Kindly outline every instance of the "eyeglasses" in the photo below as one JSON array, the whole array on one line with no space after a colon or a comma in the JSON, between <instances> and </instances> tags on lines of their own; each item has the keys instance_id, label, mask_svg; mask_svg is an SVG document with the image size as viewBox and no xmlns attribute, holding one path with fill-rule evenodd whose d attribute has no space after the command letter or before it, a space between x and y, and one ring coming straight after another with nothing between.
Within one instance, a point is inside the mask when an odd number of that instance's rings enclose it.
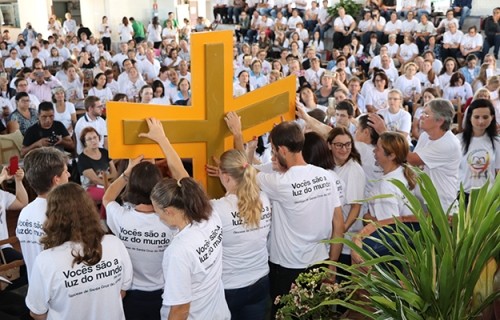
<instances>
[{"instance_id":1,"label":"eyeglasses","mask_svg":"<svg viewBox=\"0 0 500 320\"><path fill-rule=\"evenodd\" d=\"M348 142L346 143L331 143L331 145L332 145L338 150L340 150L345 147L346 149L350 149L352 146L352 142Z\"/></svg>"},{"instance_id":2,"label":"eyeglasses","mask_svg":"<svg viewBox=\"0 0 500 320\"><path fill-rule=\"evenodd\" d=\"M430 117L431 115L424 111L421 113L421 117L426 118L426 119Z\"/></svg>"}]
</instances>

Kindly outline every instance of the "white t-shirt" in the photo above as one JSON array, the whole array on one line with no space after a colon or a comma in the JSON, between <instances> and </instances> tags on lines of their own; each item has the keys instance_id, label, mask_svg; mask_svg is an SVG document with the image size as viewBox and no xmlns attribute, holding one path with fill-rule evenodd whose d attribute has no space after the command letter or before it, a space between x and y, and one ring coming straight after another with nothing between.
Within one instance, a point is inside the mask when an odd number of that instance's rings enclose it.
<instances>
[{"instance_id":1,"label":"white t-shirt","mask_svg":"<svg viewBox=\"0 0 500 320\"><path fill-rule=\"evenodd\" d=\"M160 42L162 39L162 27L158 24L155 29L154 24L149 24L147 30L147 35L148 33L147 39L148 43L149 41L154 42Z\"/></svg>"},{"instance_id":2,"label":"white t-shirt","mask_svg":"<svg viewBox=\"0 0 500 320\"><path fill-rule=\"evenodd\" d=\"M222 230L224 235L222 243L223 247L222 266L222 278L224 289L234 289L243 288L253 284L269 273L267 242L271 224L271 206L269 198L262 192L260 197L263 206L260 223L258 227L248 227L243 224L243 220L239 217L238 204L238 199L235 194L230 194L220 199L211 201L215 214L219 215L222 225Z\"/></svg>"},{"instance_id":3,"label":"white t-shirt","mask_svg":"<svg viewBox=\"0 0 500 320\"><path fill-rule=\"evenodd\" d=\"M491 138L485 133L482 137L472 137L470 143L467 154L462 154L460 165L459 175L460 181L463 185L464 191L469 193L472 188L481 188L490 178L490 186L494 183L496 175L494 171L500 169L500 138L496 137L494 145L495 149L493 149ZM462 132L456 136L461 143L462 153L464 145L462 139Z\"/></svg>"},{"instance_id":4,"label":"white t-shirt","mask_svg":"<svg viewBox=\"0 0 500 320\"><path fill-rule=\"evenodd\" d=\"M30 278L35 259L41 251L42 253L43 248L40 242L40 238L45 234L42 227L46 219L46 214L47 202L45 198L38 197L21 210L17 223L16 234L20 242L21 249L27 269L28 275Z\"/></svg>"},{"instance_id":5,"label":"white t-shirt","mask_svg":"<svg viewBox=\"0 0 500 320\"><path fill-rule=\"evenodd\" d=\"M13 204L16 199L16 196L10 193L0 190L0 240L3 240L9 238L8 231L6 217L6 209L7 209Z\"/></svg>"},{"instance_id":6,"label":"white t-shirt","mask_svg":"<svg viewBox=\"0 0 500 320\"><path fill-rule=\"evenodd\" d=\"M412 77L412 79L409 79L404 75L399 76L394 84L394 88L400 90L403 94L404 97L407 98L411 97L414 92L418 94L422 92L420 81L416 76Z\"/></svg>"},{"instance_id":7,"label":"white t-shirt","mask_svg":"<svg viewBox=\"0 0 500 320\"><path fill-rule=\"evenodd\" d=\"M454 33L452 33L449 31L445 32L443 36L443 44L460 44L463 35L462 31L458 30Z\"/></svg>"},{"instance_id":8,"label":"white t-shirt","mask_svg":"<svg viewBox=\"0 0 500 320\"><path fill-rule=\"evenodd\" d=\"M396 20L396 22L389 21L385 24L384 29L385 32L389 34L392 33L399 33L399 32L402 28L402 24L401 20Z\"/></svg>"},{"instance_id":9,"label":"white t-shirt","mask_svg":"<svg viewBox=\"0 0 500 320\"><path fill-rule=\"evenodd\" d=\"M387 108L388 99L388 95L389 89L386 89L382 92L374 88L373 89L373 90L368 91L366 96L365 97L365 104L373 106L376 110L382 110Z\"/></svg>"},{"instance_id":10,"label":"white t-shirt","mask_svg":"<svg viewBox=\"0 0 500 320\"><path fill-rule=\"evenodd\" d=\"M472 37L467 33L463 35L463 36L460 43L462 47L466 50L470 50L474 49L479 46L480 47L484 46L483 45L483 37L479 34L476 33L476 35Z\"/></svg>"},{"instance_id":11,"label":"white t-shirt","mask_svg":"<svg viewBox=\"0 0 500 320\"><path fill-rule=\"evenodd\" d=\"M155 291L163 288L164 282L162 266L163 254L173 238L175 232L160 221L159 216L153 213L144 213L138 212L129 206L120 206L117 202L113 201L106 206L107 224L110 229L124 244L131 258L134 274L131 289L145 291Z\"/></svg>"},{"instance_id":12,"label":"white t-shirt","mask_svg":"<svg viewBox=\"0 0 500 320\"><path fill-rule=\"evenodd\" d=\"M449 86L445 87L443 93L443 98L449 100L455 99L460 96L462 104L463 102L464 104L466 100L473 96L472 88L469 83L465 82L462 86L453 86L455 87Z\"/></svg>"},{"instance_id":13,"label":"white t-shirt","mask_svg":"<svg viewBox=\"0 0 500 320\"><path fill-rule=\"evenodd\" d=\"M450 206L456 199L459 188L459 166L462 157L460 147L460 143L456 137L451 131L447 131L442 137L437 140L430 140L428 134L424 131L420 136L418 142L414 150L419 156L424 163L424 172L428 174L435 186L440 199L445 214ZM415 194L423 201L418 185Z\"/></svg>"},{"instance_id":14,"label":"white t-shirt","mask_svg":"<svg viewBox=\"0 0 500 320\"><path fill-rule=\"evenodd\" d=\"M187 226L176 235L170 245L164 253L163 264L163 269L165 281L165 287L163 295L163 304L161 310L161 319L167 319L170 311L170 306L190 303L188 320L201 319L211 319L230 320L230 313L225 299L222 281L222 224L217 214L213 214L208 221L194 222Z\"/></svg>"},{"instance_id":15,"label":"white t-shirt","mask_svg":"<svg viewBox=\"0 0 500 320\"><path fill-rule=\"evenodd\" d=\"M404 43L399 46L399 54L403 59L404 62L406 62L410 60L414 55L418 55L419 52L418 47L417 45L413 43L409 44Z\"/></svg>"},{"instance_id":16,"label":"white t-shirt","mask_svg":"<svg viewBox=\"0 0 500 320\"><path fill-rule=\"evenodd\" d=\"M428 78L428 75L425 74L421 72L418 72L415 76L418 78L421 84L421 86L424 90L427 88L439 88L440 86L439 78L436 75L434 78L433 82L431 83Z\"/></svg>"},{"instance_id":17,"label":"white t-shirt","mask_svg":"<svg viewBox=\"0 0 500 320\"><path fill-rule=\"evenodd\" d=\"M344 218L344 222L347 220L352 204L362 204L356 201L364 199L365 193L366 177L363 169L359 163L352 159L350 159L342 166L336 166L334 170L345 184L344 192L345 202L342 207L342 211ZM362 229L363 225L361 220L356 220L346 232L344 236L345 239L351 239L350 233L356 233ZM350 254L351 250L348 246L343 246L342 250L342 254Z\"/></svg>"},{"instance_id":18,"label":"white t-shirt","mask_svg":"<svg viewBox=\"0 0 500 320\"><path fill-rule=\"evenodd\" d=\"M328 246L320 241L330 239L332 232L332 223L334 208L340 206L339 197L334 188L334 182L328 171L312 165L292 166L284 173L266 173L260 172L257 177L262 189L272 201L273 213L270 241L270 261L286 268L300 269L308 267L312 263L329 258Z\"/></svg>"},{"instance_id":19,"label":"white t-shirt","mask_svg":"<svg viewBox=\"0 0 500 320\"><path fill-rule=\"evenodd\" d=\"M439 80L440 85L441 83L441 88L443 89L449 86L450 85L451 75L446 74L448 73L443 73L441 76L440 74L438 78Z\"/></svg>"},{"instance_id":20,"label":"white t-shirt","mask_svg":"<svg viewBox=\"0 0 500 320\"><path fill-rule=\"evenodd\" d=\"M353 22L354 24L355 22L355 20L349 15L345 15L344 18L338 17L334 20L334 27L341 27L342 29L349 28Z\"/></svg>"},{"instance_id":21,"label":"white t-shirt","mask_svg":"<svg viewBox=\"0 0 500 320\"><path fill-rule=\"evenodd\" d=\"M403 34L408 33L414 33L417 29L417 27L418 23L416 19L409 21L407 19L402 22L401 31Z\"/></svg>"},{"instance_id":22,"label":"white t-shirt","mask_svg":"<svg viewBox=\"0 0 500 320\"><path fill-rule=\"evenodd\" d=\"M76 113L75 107L73 103L69 102L65 102L65 111L62 113L57 112L57 110L55 106L54 107L54 120L57 121L61 122L65 127L66 128L70 127L72 123L71 119L71 115Z\"/></svg>"},{"instance_id":23,"label":"white t-shirt","mask_svg":"<svg viewBox=\"0 0 500 320\"><path fill-rule=\"evenodd\" d=\"M411 121L411 114L402 108L401 107L397 113L391 113L388 107L387 109L380 110L376 112L384 117L384 121L388 130L396 132L400 131L408 134L408 140L410 134L412 122Z\"/></svg>"},{"instance_id":24,"label":"white t-shirt","mask_svg":"<svg viewBox=\"0 0 500 320\"><path fill-rule=\"evenodd\" d=\"M102 89L98 89L97 87L93 87L89 90L88 95L89 96L91 95L99 98L103 105L105 105L107 101L111 101L113 98L113 94L111 90L107 85L106 87Z\"/></svg>"},{"instance_id":25,"label":"white t-shirt","mask_svg":"<svg viewBox=\"0 0 500 320\"><path fill-rule=\"evenodd\" d=\"M132 28L131 24L129 24L126 26L122 24L120 24L118 32L120 36L120 42L122 43L127 42L132 39L133 28Z\"/></svg>"},{"instance_id":26,"label":"white t-shirt","mask_svg":"<svg viewBox=\"0 0 500 320\"><path fill-rule=\"evenodd\" d=\"M365 193L365 197L368 197L368 194L371 190L376 180L380 179L383 175L383 169L376 163L374 155L374 150L375 146L373 145L358 141L355 141L356 148L360 154L361 158L362 167L365 173L366 178Z\"/></svg>"},{"instance_id":27,"label":"white t-shirt","mask_svg":"<svg viewBox=\"0 0 500 320\"><path fill-rule=\"evenodd\" d=\"M379 180L374 184L370 196L371 197L383 194L390 194L394 197L375 199L368 202L369 210L371 215L377 218L380 221L394 217L413 215L411 211L407 206L408 201L400 189L388 180L394 179L400 181L408 188L408 182L404 174L403 167L399 166L398 168L382 176L381 180Z\"/></svg>"},{"instance_id":28,"label":"white t-shirt","mask_svg":"<svg viewBox=\"0 0 500 320\"><path fill-rule=\"evenodd\" d=\"M26 304L29 309L36 314L43 314L48 312L47 319L125 319L120 291L129 289L132 281L132 266L127 252L123 244L115 236L105 235L102 240L102 258L96 265L88 266L83 263L73 265L73 259L72 250L81 250L81 244L68 241L56 247L43 251L35 261L26 299Z\"/></svg>"}]
</instances>

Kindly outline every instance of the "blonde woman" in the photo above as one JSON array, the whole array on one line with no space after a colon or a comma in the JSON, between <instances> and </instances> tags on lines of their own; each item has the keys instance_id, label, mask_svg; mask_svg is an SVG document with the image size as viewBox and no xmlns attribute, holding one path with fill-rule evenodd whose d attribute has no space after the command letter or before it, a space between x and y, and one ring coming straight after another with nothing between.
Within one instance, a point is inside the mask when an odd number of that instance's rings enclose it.
<instances>
[{"instance_id":1,"label":"blonde woman","mask_svg":"<svg viewBox=\"0 0 500 320\"><path fill-rule=\"evenodd\" d=\"M242 151L230 150L222 154L219 173L220 180L226 191L226 195L223 198L211 201L214 213L218 214L222 223L223 240L222 275L226 299L233 319L265 319L269 298L269 272L267 244L271 221L271 208L269 198L260 190L256 180L256 171L248 162L246 156Z\"/></svg>"}]
</instances>

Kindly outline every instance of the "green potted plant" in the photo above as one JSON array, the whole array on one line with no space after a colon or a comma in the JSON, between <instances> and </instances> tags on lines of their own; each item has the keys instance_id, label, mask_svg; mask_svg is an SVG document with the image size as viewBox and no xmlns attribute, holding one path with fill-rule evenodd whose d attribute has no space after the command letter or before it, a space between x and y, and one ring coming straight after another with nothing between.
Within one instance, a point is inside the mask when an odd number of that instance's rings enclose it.
<instances>
[{"instance_id":1,"label":"green potted plant","mask_svg":"<svg viewBox=\"0 0 500 320\"><path fill-rule=\"evenodd\" d=\"M294 319L311 320L329 320L340 319L341 313L337 311L335 306L329 305L317 306L325 300L339 299L345 301L349 300L353 293L349 285L344 286L337 284L333 284L328 281L331 275L325 268L315 268L298 276L289 293L276 298L275 304L282 304L276 315L276 319L281 320L290 320Z\"/></svg>"},{"instance_id":2,"label":"green potted plant","mask_svg":"<svg viewBox=\"0 0 500 320\"><path fill-rule=\"evenodd\" d=\"M347 245L361 257L361 262L348 266L334 262L325 262L352 272L351 283L363 292L358 298L345 301L338 299L330 299L322 302L320 306L335 304L342 305L360 313L369 319L457 320L478 318L482 316L485 309L500 297L500 292L497 285L493 285L493 275L498 272L498 261L500 253L500 176L492 186L487 185L471 193L468 207L464 205L462 189L459 205L459 212L450 218L443 212L438 195L430 178L421 171L417 170L419 178L418 183L429 212L425 212L418 199L398 181L391 181L401 189L408 200L412 211L419 222L420 230L413 229L396 219L393 226L380 228L381 237L369 237L374 241L385 247L390 254L380 255L369 248L362 248L353 242L342 239L335 239L331 242Z\"/></svg>"},{"instance_id":3,"label":"green potted plant","mask_svg":"<svg viewBox=\"0 0 500 320\"><path fill-rule=\"evenodd\" d=\"M341 1L337 3L333 6L328 8L328 12L330 16L337 17L338 15L338 9L339 7L343 7L348 15L350 15L355 18L359 15L363 6L362 4L353 0L339 0Z\"/></svg>"}]
</instances>

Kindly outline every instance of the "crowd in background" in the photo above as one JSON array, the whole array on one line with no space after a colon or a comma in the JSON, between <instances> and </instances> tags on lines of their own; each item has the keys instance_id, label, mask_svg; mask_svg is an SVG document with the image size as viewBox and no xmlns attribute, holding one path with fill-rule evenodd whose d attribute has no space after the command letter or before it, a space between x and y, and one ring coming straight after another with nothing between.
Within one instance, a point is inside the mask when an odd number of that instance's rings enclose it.
<instances>
[{"instance_id":1,"label":"crowd in background","mask_svg":"<svg viewBox=\"0 0 500 320\"><path fill-rule=\"evenodd\" d=\"M119 26L111 26L105 16L94 34L66 14L64 22L52 15L47 27L51 35L46 39L29 24L16 40L5 30L2 36L0 73L1 134L21 140L25 167L14 173L2 170L0 182L15 177L15 195L2 191L0 240L8 237L4 210L22 208L16 233L21 242L22 254L11 248L2 248L14 260L24 257L30 285L26 302L35 320L54 313L62 318L92 312L111 319L133 319L183 317L201 319L264 319L276 298L288 291L295 277L317 261L327 259L350 263L350 248L319 243L330 238L347 237L361 230L364 221L411 215L402 192L388 181L396 178L421 198L411 166L421 167L435 183L444 214L454 214L460 183L467 194L495 178L500 166L500 69L496 66L500 45L500 7L481 23L462 30L474 2L457 0L438 22L428 0L368 0L362 11L351 16L341 6L333 17L328 11L328 1L235 1L217 0L213 9L214 23L200 17L193 23L185 19L181 25L172 12L165 19L155 16L147 23L125 16ZM218 166L208 168L209 174L218 176L228 194L215 201L188 174L157 119L148 119L149 132L140 135L158 143L167 160L170 179L152 163L140 157L120 164L108 154L106 103L110 100L145 104L189 106L191 102L190 33L217 30L220 23L234 25L233 65L234 71L233 96L238 97L290 75L296 75L297 120L277 125L271 132L244 144L239 116L231 112L224 118L235 139L235 149L224 153ZM22 182L24 174L37 197L30 204ZM372 198L387 193L394 194L393 198ZM98 304L112 296L106 308ZM271 315L277 312L278 304L272 306ZM118 33L117 45L110 39Z\"/></svg>"}]
</instances>

